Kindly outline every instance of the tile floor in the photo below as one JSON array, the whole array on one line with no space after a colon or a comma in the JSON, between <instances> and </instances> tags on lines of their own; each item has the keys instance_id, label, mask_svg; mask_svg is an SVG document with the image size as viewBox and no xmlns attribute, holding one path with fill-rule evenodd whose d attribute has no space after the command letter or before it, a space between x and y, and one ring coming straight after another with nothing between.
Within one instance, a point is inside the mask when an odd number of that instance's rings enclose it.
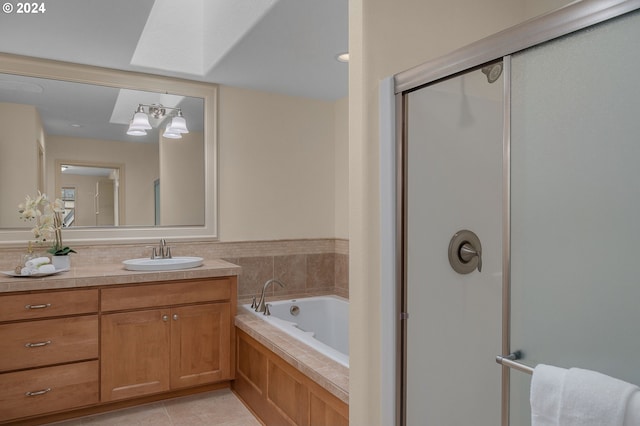
<instances>
[{"instance_id":1,"label":"tile floor","mask_svg":"<svg viewBox=\"0 0 640 426\"><path fill-rule=\"evenodd\" d=\"M97 415L55 423L56 426L80 426L84 425L99 426L199 426L262 426L261 422L255 418L235 394L228 389L224 389L190 396L173 399Z\"/></svg>"}]
</instances>

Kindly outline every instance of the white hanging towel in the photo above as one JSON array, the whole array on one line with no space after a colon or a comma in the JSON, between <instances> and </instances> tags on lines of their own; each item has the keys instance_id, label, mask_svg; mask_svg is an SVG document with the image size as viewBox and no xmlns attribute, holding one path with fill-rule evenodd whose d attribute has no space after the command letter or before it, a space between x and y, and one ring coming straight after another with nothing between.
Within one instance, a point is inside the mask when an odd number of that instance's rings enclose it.
<instances>
[{"instance_id":1,"label":"white hanging towel","mask_svg":"<svg viewBox=\"0 0 640 426\"><path fill-rule=\"evenodd\" d=\"M532 426L640 426L640 387L597 372L575 368L567 369L541 364L535 368L532 379L530 396L532 419Z\"/></svg>"},{"instance_id":2,"label":"white hanging towel","mask_svg":"<svg viewBox=\"0 0 640 426\"><path fill-rule=\"evenodd\" d=\"M532 426L558 426L561 398L566 376L568 370L548 365L538 364L534 370L531 383L530 398L532 421Z\"/></svg>"}]
</instances>

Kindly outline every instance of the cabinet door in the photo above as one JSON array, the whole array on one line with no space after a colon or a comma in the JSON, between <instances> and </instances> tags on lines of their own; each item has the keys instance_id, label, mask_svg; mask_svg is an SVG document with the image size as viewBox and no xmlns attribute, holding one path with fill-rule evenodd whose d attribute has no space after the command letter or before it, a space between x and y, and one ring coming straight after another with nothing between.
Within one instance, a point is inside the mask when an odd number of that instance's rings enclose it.
<instances>
[{"instance_id":1,"label":"cabinet door","mask_svg":"<svg viewBox=\"0 0 640 426\"><path fill-rule=\"evenodd\" d=\"M169 345L171 321L169 309L152 310L102 315L101 368L101 401L110 401L139 396L169 390Z\"/></svg>"},{"instance_id":2,"label":"cabinet door","mask_svg":"<svg viewBox=\"0 0 640 426\"><path fill-rule=\"evenodd\" d=\"M171 347L171 387L175 389L209 383L231 378L230 339L231 326L230 309L230 303L214 303L176 308L172 308Z\"/></svg>"}]
</instances>

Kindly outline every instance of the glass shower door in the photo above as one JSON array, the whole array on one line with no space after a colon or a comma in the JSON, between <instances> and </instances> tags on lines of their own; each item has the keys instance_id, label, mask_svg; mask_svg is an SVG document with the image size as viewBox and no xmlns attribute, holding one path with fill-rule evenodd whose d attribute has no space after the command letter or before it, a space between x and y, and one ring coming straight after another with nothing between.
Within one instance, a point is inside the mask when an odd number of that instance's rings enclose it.
<instances>
[{"instance_id":1,"label":"glass shower door","mask_svg":"<svg viewBox=\"0 0 640 426\"><path fill-rule=\"evenodd\" d=\"M640 385L640 308L640 282L638 276L638 243L640 236L640 86L637 79L640 66L640 13L635 12L513 55L512 63L511 218L511 349L522 350L524 363L534 366L540 363L567 368L576 367L594 370ZM531 376L514 371L511 375L511 425L530 425L529 389Z\"/></svg>"},{"instance_id":2,"label":"glass shower door","mask_svg":"<svg viewBox=\"0 0 640 426\"><path fill-rule=\"evenodd\" d=\"M477 69L406 94L407 138L405 142L405 258L404 311L409 315L404 332L404 419L408 426L500 425L501 371L493 360L501 350L502 279L502 161L503 139L503 87L502 62L481 69ZM472 231L480 241L467 251L462 248L467 237L460 237L453 245L453 257L461 256L465 273L456 272L450 264L449 249L452 238L462 230Z\"/></svg>"}]
</instances>

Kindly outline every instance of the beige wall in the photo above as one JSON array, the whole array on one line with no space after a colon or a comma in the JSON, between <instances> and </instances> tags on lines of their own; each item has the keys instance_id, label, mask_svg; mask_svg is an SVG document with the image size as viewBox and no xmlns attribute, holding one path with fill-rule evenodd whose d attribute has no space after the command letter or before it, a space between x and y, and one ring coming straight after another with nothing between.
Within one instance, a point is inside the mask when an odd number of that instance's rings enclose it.
<instances>
[{"instance_id":1,"label":"beige wall","mask_svg":"<svg viewBox=\"0 0 640 426\"><path fill-rule=\"evenodd\" d=\"M348 105L349 107L348 96L335 102L334 107L334 165L335 169L334 184L334 211L335 231L334 236L338 238L349 239L348 223L349 213L348 193L349 183L349 142L348 137L349 126Z\"/></svg>"},{"instance_id":2,"label":"beige wall","mask_svg":"<svg viewBox=\"0 0 640 426\"><path fill-rule=\"evenodd\" d=\"M333 238L335 233L335 182L334 103L224 86L220 87L218 120L219 164L219 233L221 241L241 241L298 238Z\"/></svg>"},{"instance_id":3,"label":"beige wall","mask_svg":"<svg viewBox=\"0 0 640 426\"><path fill-rule=\"evenodd\" d=\"M204 164L204 136L202 132L192 132L182 135L181 139L173 139L160 137L160 224L164 226L189 225L203 225L205 221L204 213L205 209Z\"/></svg>"},{"instance_id":4,"label":"beige wall","mask_svg":"<svg viewBox=\"0 0 640 426\"><path fill-rule=\"evenodd\" d=\"M38 188L38 145L42 143L42 127L38 113L34 106L4 103L0 103L0 157L0 196L2 200L0 204L0 227L24 227L25 223L18 218L18 204L23 203L27 194L34 198L37 194Z\"/></svg>"},{"instance_id":5,"label":"beige wall","mask_svg":"<svg viewBox=\"0 0 640 426\"><path fill-rule=\"evenodd\" d=\"M55 194L55 165L57 160L87 162L95 165L100 164L124 164L124 171L121 175L121 185L120 190L124 192L125 202L124 217L120 217L120 223L128 225L146 225L154 223L154 202L153 181L159 177L159 157L157 144L141 143L132 143L52 136L47 137L47 193Z\"/></svg>"},{"instance_id":6,"label":"beige wall","mask_svg":"<svg viewBox=\"0 0 640 426\"><path fill-rule=\"evenodd\" d=\"M380 287L379 265L380 261L379 229L378 86L382 79L437 57L525 20L544 11L532 1L494 0L399 0L395 1L373 0L351 0L349 6L350 65L349 90L349 167L350 301L350 365L350 425L381 425L381 411L375 407L383 407L380 383L380 317L378 312ZM546 7L552 8L559 2L544 2ZM396 350L391 346L383 350Z\"/></svg>"}]
</instances>

